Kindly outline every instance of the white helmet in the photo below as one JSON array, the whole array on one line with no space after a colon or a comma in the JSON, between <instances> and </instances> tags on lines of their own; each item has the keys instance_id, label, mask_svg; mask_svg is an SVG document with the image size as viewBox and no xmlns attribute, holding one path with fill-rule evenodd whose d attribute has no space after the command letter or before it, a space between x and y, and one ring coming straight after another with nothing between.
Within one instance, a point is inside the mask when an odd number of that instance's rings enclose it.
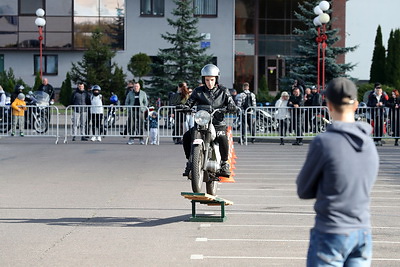
<instances>
[{"instance_id":1,"label":"white helmet","mask_svg":"<svg viewBox=\"0 0 400 267\"><path fill-rule=\"evenodd\" d=\"M209 76L216 77L217 84L220 76L220 71L218 67L213 64L207 64L201 69L201 73L203 85L205 83L204 78L204 77Z\"/></svg>"}]
</instances>

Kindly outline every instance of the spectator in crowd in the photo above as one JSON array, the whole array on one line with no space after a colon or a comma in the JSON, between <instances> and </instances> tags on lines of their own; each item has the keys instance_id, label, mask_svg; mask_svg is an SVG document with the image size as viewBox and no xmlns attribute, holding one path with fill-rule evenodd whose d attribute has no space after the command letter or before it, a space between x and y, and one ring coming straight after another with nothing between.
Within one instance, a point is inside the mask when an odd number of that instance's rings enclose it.
<instances>
[{"instance_id":1,"label":"spectator in crowd","mask_svg":"<svg viewBox=\"0 0 400 267\"><path fill-rule=\"evenodd\" d=\"M184 132L185 132L192 128L193 126L194 128L194 114L191 112L187 112L186 115L184 126ZM193 90L192 88L191 88L188 89L189 93L189 98L191 94L192 94Z\"/></svg>"},{"instance_id":2,"label":"spectator in crowd","mask_svg":"<svg viewBox=\"0 0 400 267\"><path fill-rule=\"evenodd\" d=\"M373 119L374 123L373 127L374 137L375 144L378 146L382 146L382 142L381 139L383 135L384 127L385 107L388 99L388 95L382 91L382 87L380 83L375 83L374 92L369 95L367 105L368 107L372 107L371 112L371 118Z\"/></svg>"},{"instance_id":3,"label":"spectator in crowd","mask_svg":"<svg viewBox=\"0 0 400 267\"><path fill-rule=\"evenodd\" d=\"M348 79L342 77L333 79L327 86L326 93L328 107L333 119L333 124L329 125L327 131L315 137L310 146L307 157L301 170L297 177L297 194L302 199L316 199L314 209L316 213L315 224L311 231L307 259L307 266L370 266L372 257L372 241L370 215L370 197L372 188L377 177L379 165L379 157L376 149L369 135L372 129L368 123L362 122L355 122L354 115L358 106L357 95L357 89L354 83Z\"/></svg>"},{"instance_id":4,"label":"spectator in crowd","mask_svg":"<svg viewBox=\"0 0 400 267\"><path fill-rule=\"evenodd\" d=\"M310 117L312 122L312 129L315 134L317 131L317 121L318 123L317 115L321 113L322 114L323 114L325 118L326 113L324 109L321 110L322 102L322 96L319 92L318 94L318 90L316 86L312 86L311 89L311 106L314 107L311 111Z\"/></svg>"},{"instance_id":5,"label":"spectator in crowd","mask_svg":"<svg viewBox=\"0 0 400 267\"><path fill-rule=\"evenodd\" d=\"M0 107L5 107L6 105L6 95L4 90L2 86L0 84Z\"/></svg>"},{"instance_id":6,"label":"spectator in crowd","mask_svg":"<svg viewBox=\"0 0 400 267\"><path fill-rule=\"evenodd\" d=\"M11 95L11 99L10 102L13 103L14 101L21 92L22 94L24 89L25 89L23 85L19 84L17 84L16 86L15 84L14 91Z\"/></svg>"},{"instance_id":7,"label":"spectator in crowd","mask_svg":"<svg viewBox=\"0 0 400 267\"><path fill-rule=\"evenodd\" d=\"M148 120L149 120L150 136L150 141L151 145L155 145L157 144L158 130L158 119L157 112L153 111L149 117Z\"/></svg>"},{"instance_id":8,"label":"spectator in crowd","mask_svg":"<svg viewBox=\"0 0 400 267\"><path fill-rule=\"evenodd\" d=\"M12 131L11 136L14 136L16 133L16 128L18 125L20 133L20 136L24 137L24 133L23 130L25 126L24 116L26 108L25 97L24 93L19 93L16 99L12 102L11 106L12 110Z\"/></svg>"},{"instance_id":9,"label":"spectator in crowd","mask_svg":"<svg viewBox=\"0 0 400 267\"><path fill-rule=\"evenodd\" d=\"M284 145L284 137L286 137L288 130L290 115L289 109L288 108L289 96L288 92L284 91L281 95L280 99L278 99L275 105L277 109L276 118L279 122L279 133L281 138L280 139L280 145Z\"/></svg>"},{"instance_id":10,"label":"spectator in crowd","mask_svg":"<svg viewBox=\"0 0 400 267\"><path fill-rule=\"evenodd\" d=\"M72 141L75 141L77 135L81 135L81 141L88 141L86 128L88 127L87 117L88 119L88 105L90 105L90 98L88 93L85 89L84 83L78 83L77 89L73 93L71 99L70 104L74 106L73 108L72 121L72 134L73 136ZM79 127L79 133L77 132Z\"/></svg>"},{"instance_id":11,"label":"spectator in crowd","mask_svg":"<svg viewBox=\"0 0 400 267\"><path fill-rule=\"evenodd\" d=\"M391 95L386 105L390 108L390 112L389 116L391 124L392 136L395 137L395 141L394 145L397 146L399 145L398 141L400 136L400 95L398 89L393 89Z\"/></svg>"},{"instance_id":12,"label":"spectator in crowd","mask_svg":"<svg viewBox=\"0 0 400 267\"><path fill-rule=\"evenodd\" d=\"M99 85L95 85L91 87L92 95L90 96L91 112L92 134L91 141L97 141L101 142L102 141L101 136L103 133L103 115L104 111L102 99L102 95L100 94L101 88Z\"/></svg>"},{"instance_id":13,"label":"spectator in crowd","mask_svg":"<svg viewBox=\"0 0 400 267\"><path fill-rule=\"evenodd\" d=\"M308 133L310 130L312 122L312 117L313 111L311 107L312 107L312 103L313 99L312 98L311 90L308 86L305 90L304 99L304 106L306 107L304 110L304 131Z\"/></svg>"},{"instance_id":14,"label":"spectator in crowd","mask_svg":"<svg viewBox=\"0 0 400 267\"><path fill-rule=\"evenodd\" d=\"M175 110L174 116L175 120L175 122L172 135L176 137L173 138L175 144L182 144L182 139L186 115L183 111ZM176 93L172 96L171 102L172 106L183 105L186 103L190 96L188 87L186 82L182 82L178 84L178 88Z\"/></svg>"},{"instance_id":15,"label":"spectator in crowd","mask_svg":"<svg viewBox=\"0 0 400 267\"><path fill-rule=\"evenodd\" d=\"M42 82L43 83L39 86L38 91L42 91L47 93L48 94L49 94L50 99L50 103L53 104L55 99L55 92L53 86L50 84L49 83L47 78L43 78Z\"/></svg>"},{"instance_id":16,"label":"spectator in crowd","mask_svg":"<svg viewBox=\"0 0 400 267\"><path fill-rule=\"evenodd\" d=\"M2 86L0 84L0 118L1 120L4 116L5 111L4 109L6 106L6 95L4 90Z\"/></svg>"},{"instance_id":17,"label":"spectator in crowd","mask_svg":"<svg viewBox=\"0 0 400 267\"><path fill-rule=\"evenodd\" d=\"M129 80L131 81L128 81L125 94L125 102L127 97L128 93L134 90L134 85L135 81L133 80ZM128 131L127 133L128 128L128 124L126 124L123 131L119 133L122 135L127 135Z\"/></svg>"},{"instance_id":18,"label":"spectator in crowd","mask_svg":"<svg viewBox=\"0 0 400 267\"><path fill-rule=\"evenodd\" d=\"M288 106L293 108L291 110L292 127L294 127L294 130L297 137L296 138L296 142L292 143L292 145L302 146L303 145L302 140L303 140L302 135L303 137L302 120L302 112L301 108L304 104L303 97L302 97L300 92L300 88L296 87L292 90L292 95L290 96Z\"/></svg>"},{"instance_id":19,"label":"spectator in crowd","mask_svg":"<svg viewBox=\"0 0 400 267\"><path fill-rule=\"evenodd\" d=\"M242 86L243 91L238 97L237 106L241 108L242 112L242 123L241 121L242 128L241 126L242 132L242 138L246 136L247 126L248 128L252 138L251 137L251 141L253 144L255 140L254 135L255 137L255 119L253 116L255 113L256 102L256 98L255 94L250 91L250 86L248 82L244 82ZM245 143L244 142L243 138L238 142L241 144Z\"/></svg>"},{"instance_id":20,"label":"spectator in crowd","mask_svg":"<svg viewBox=\"0 0 400 267\"><path fill-rule=\"evenodd\" d=\"M130 145L134 144L134 136L139 136L140 144L144 145L143 136L143 113L147 110L148 102L147 94L140 88L140 85L137 81L134 85L134 89L128 93L125 103L125 105L130 106L135 106L128 109L128 127L127 131L130 136L129 140L127 144Z\"/></svg>"}]
</instances>

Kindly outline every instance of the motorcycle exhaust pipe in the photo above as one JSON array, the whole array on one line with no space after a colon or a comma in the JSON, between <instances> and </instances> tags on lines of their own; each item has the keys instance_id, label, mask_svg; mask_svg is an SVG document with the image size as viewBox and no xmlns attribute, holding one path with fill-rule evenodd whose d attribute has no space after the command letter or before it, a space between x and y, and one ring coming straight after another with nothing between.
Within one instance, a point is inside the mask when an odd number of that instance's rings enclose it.
<instances>
[{"instance_id":1,"label":"motorcycle exhaust pipe","mask_svg":"<svg viewBox=\"0 0 400 267\"><path fill-rule=\"evenodd\" d=\"M211 172L216 173L219 168L219 166L216 161L210 161L212 160L208 161L206 168L206 170Z\"/></svg>"}]
</instances>

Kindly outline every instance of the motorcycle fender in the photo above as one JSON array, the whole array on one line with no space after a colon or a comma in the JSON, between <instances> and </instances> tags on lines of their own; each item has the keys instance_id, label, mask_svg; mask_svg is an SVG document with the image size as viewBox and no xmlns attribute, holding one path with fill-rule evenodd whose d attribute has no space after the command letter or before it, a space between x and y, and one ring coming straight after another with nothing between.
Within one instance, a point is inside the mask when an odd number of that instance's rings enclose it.
<instances>
[{"instance_id":1,"label":"motorcycle fender","mask_svg":"<svg viewBox=\"0 0 400 267\"><path fill-rule=\"evenodd\" d=\"M204 141L201 139L194 139L193 144L194 145L199 145L203 144Z\"/></svg>"}]
</instances>

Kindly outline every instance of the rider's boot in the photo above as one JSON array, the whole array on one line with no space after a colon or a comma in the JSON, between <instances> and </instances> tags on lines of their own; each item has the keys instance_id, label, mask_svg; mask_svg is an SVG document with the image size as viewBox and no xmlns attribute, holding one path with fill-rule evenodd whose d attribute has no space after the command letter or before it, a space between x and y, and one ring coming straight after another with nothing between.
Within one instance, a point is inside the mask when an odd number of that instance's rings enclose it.
<instances>
[{"instance_id":1,"label":"rider's boot","mask_svg":"<svg viewBox=\"0 0 400 267\"><path fill-rule=\"evenodd\" d=\"M189 161L187 161L185 169L182 175L185 176L189 176L189 174L191 170L191 162Z\"/></svg>"},{"instance_id":2,"label":"rider's boot","mask_svg":"<svg viewBox=\"0 0 400 267\"><path fill-rule=\"evenodd\" d=\"M226 161L222 161L220 167L220 176L227 177L229 177L231 175L230 166L228 162Z\"/></svg>"}]
</instances>

